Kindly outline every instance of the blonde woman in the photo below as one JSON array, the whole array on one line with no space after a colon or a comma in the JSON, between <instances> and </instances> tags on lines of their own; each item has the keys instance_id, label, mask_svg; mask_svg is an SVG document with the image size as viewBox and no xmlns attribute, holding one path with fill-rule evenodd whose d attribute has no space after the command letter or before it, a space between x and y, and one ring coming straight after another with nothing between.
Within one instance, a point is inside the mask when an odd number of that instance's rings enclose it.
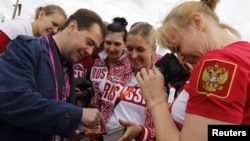
<instances>
[{"instance_id":1,"label":"blonde woman","mask_svg":"<svg viewBox=\"0 0 250 141\"><path fill-rule=\"evenodd\" d=\"M18 35L27 35L32 36L39 37L48 33L50 33L53 35L57 33L58 32L58 28L62 26L65 21L67 17L66 13L65 12L60 6L54 5L48 5L43 7L44 6L37 7L35 14L35 18L33 22L30 21L30 19L24 16L19 16L9 21L4 22L0 24L0 53L2 53L5 49L10 40L13 40Z\"/></svg>"},{"instance_id":2,"label":"blonde woman","mask_svg":"<svg viewBox=\"0 0 250 141\"><path fill-rule=\"evenodd\" d=\"M250 43L245 41L241 41L239 33L229 25L221 23L218 17L214 11L218 0L204 0L200 1L191 1L185 2L172 9L166 17L158 31L158 38L161 45L167 47L174 52L178 54L182 62L187 62L191 64L195 64L188 84L185 85L183 91L177 99L182 98L183 109L177 111L183 113L178 122L183 125L180 131L175 124L176 117L173 119L172 115L175 115L174 111L170 114L166 97L166 92L164 91L163 76L157 68L149 69L143 68L137 75L137 79L141 87L143 96L146 101L146 105L151 108L150 112L153 118L153 122L155 127L157 141L208 141L208 125L213 124L222 124L226 125L239 124L250 124L250 88L249 90L250 83L249 79L250 73L249 69L250 67Z\"/></svg>"}]
</instances>

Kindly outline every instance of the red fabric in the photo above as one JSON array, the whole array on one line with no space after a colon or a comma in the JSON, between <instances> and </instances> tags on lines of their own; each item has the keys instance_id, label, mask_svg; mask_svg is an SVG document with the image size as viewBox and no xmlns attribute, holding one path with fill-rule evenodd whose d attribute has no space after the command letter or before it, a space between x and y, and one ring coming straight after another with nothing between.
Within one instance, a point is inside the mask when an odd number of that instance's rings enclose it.
<instances>
[{"instance_id":1,"label":"red fabric","mask_svg":"<svg viewBox=\"0 0 250 141\"><path fill-rule=\"evenodd\" d=\"M135 141L152 141L155 137L155 131L150 128L148 128L144 126L140 125L141 129L142 129L141 132L140 137L135 139L137 140Z\"/></svg>"},{"instance_id":2,"label":"red fabric","mask_svg":"<svg viewBox=\"0 0 250 141\"><path fill-rule=\"evenodd\" d=\"M7 45L10 41L10 39L4 32L0 30L0 52L1 54L4 50L5 51Z\"/></svg>"},{"instance_id":3,"label":"red fabric","mask_svg":"<svg viewBox=\"0 0 250 141\"><path fill-rule=\"evenodd\" d=\"M188 100L186 112L196 114L203 116L237 124L250 124L250 68L250 58L249 54L250 50L250 43L241 41L243 42L237 42L227 46L220 50L212 51L208 53L202 58L193 70L189 85L186 85L185 89L187 90L190 96L189 97L189 102Z\"/></svg>"},{"instance_id":4,"label":"red fabric","mask_svg":"<svg viewBox=\"0 0 250 141\"><path fill-rule=\"evenodd\" d=\"M85 57L80 60L74 64L74 77L76 78L80 77L85 78L89 78L90 72L92 67L94 63L94 60L92 56L89 56Z\"/></svg>"}]
</instances>

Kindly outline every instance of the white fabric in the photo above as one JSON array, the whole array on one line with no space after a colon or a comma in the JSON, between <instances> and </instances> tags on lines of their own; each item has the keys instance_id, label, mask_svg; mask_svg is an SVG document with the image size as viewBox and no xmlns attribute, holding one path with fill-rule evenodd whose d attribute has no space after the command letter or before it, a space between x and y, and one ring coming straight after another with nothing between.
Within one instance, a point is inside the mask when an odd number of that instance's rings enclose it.
<instances>
[{"instance_id":1,"label":"white fabric","mask_svg":"<svg viewBox=\"0 0 250 141\"><path fill-rule=\"evenodd\" d=\"M185 116L185 112L188 99L189 99L189 95L187 91L186 90L182 90L181 92L173 103L171 111L171 114L174 120L175 121L181 124L183 124Z\"/></svg>"},{"instance_id":2,"label":"white fabric","mask_svg":"<svg viewBox=\"0 0 250 141\"><path fill-rule=\"evenodd\" d=\"M3 22L4 23L0 23L0 30L1 30L12 40L18 36L16 35L24 35L33 36L32 28L31 24L31 20L27 17L23 17L19 16L11 20Z\"/></svg>"},{"instance_id":3,"label":"white fabric","mask_svg":"<svg viewBox=\"0 0 250 141\"><path fill-rule=\"evenodd\" d=\"M120 119L132 121L137 124L140 125L144 125L145 120L146 116L146 111L145 102L141 94L140 89L137 89L136 94L137 95L132 95L132 93L130 97L129 94L126 99L129 101L125 101L121 100L116 106L113 111L112 115L111 115L107 125L110 129L116 128L116 127L120 126L119 122L116 122ZM123 89L126 90L127 88L127 86L138 86L138 83L135 76L133 75L129 81L129 82L125 88Z\"/></svg>"},{"instance_id":4,"label":"white fabric","mask_svg":"<svg viewBox=\"0 0 250 141\"><path fill-rule=\"evenodd\" d=\"M171 87L169 91L168 102L168 104L170 104L174 101L175 97L175 93L176 89L173 87Z\"/></svg>"}]
</instances>

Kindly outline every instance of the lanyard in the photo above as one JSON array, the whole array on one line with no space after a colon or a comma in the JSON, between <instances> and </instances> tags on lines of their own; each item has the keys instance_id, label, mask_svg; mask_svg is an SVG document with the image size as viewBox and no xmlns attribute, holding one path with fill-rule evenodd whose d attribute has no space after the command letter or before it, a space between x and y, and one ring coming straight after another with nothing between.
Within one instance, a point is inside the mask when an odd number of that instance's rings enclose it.
<instances>
[{"instance_id":1,"label":"lanyard","mask_svg":"<svg viewBox=\"0 0 250 141\"><path fill-rule=\"evenodd\" d=\"M66 68L64 71L64 76L65 84L63 88L63 101L66 101L67 97L69 97L69 92L70 88L69 81L69 76L68 71Z\"/></svg>"},{"instance_id":2,"label":"lanyard","mask_svg":"<svg viewBox=\"0 0 250 141\"><path fill-rule=\"evenodd\" d=\"M56 100L59 100L59 90L58 83L57 79L55 66L53 54L50 44L47 34L45 37L48 44L48 49L52 65L52 66L54 77L56 88L56 96L55 94ZM65 67L65 69L63 69L64 78L65 82L63 88L63 101L66 101L67 97L69 97L70 86L69 81L69 76L68 71Z\"/></svg>"},{"instance_id":3,"label":"lanyard","mask_svg":"<svg viewBox=\"0 0 250 141\"><path fill-rule=\"evenodd\" d=\"M56 88L56 93L55 97L56 95L56 100L59 100L59 92L58 88L59 90L58 85L56 74L55 66L53 54L51 49L49 40L47 34L45 37L48 44L48 49L51 61L52 65L52 66L54 77Z\"/></svg>"}]
</instances>

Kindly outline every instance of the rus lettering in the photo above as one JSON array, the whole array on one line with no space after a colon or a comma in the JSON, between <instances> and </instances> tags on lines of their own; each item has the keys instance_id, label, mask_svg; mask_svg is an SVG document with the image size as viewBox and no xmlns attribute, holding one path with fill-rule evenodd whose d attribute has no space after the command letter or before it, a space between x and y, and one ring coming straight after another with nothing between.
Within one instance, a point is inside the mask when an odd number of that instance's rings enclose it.
<instances>
[{"instance_id":1,"label":"rus lettering","mask_svg":"<svg viewBox=\"0 0 250 141\"><path fill-rule=\"evenodd\" d=\"M110 83L106 83L105 87L104 88L103 98L109 100L109 101L113 101L115 98L117 93L119 93L120 89L120 87L115 85L111 85Z\"/></svg>"},{"instance_id":2,"label":"rus lettering","mask_svg":"<svg viewBox=\"0 0 250 141\"><path fill-rule=\"evenodd\" d=\"M108 70L104 69L93 68L93 77L96 79L104 79L106 71Z\"/></svg>"}]
</instances>

